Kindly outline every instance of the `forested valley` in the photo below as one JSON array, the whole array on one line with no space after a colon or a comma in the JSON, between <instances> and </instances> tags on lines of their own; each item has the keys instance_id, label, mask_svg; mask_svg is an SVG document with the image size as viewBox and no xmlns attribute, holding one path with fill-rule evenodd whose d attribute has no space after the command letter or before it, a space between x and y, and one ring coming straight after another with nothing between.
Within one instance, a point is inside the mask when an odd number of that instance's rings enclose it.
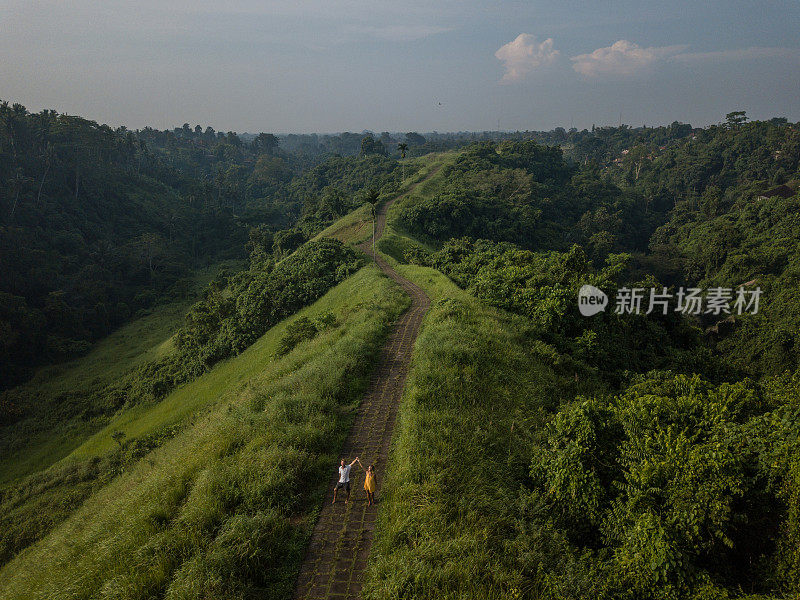
<instances>
[{"instance_id":1,"label":"forested valley","mask_svg":"<svg viewBox=\"0 0 800 600\"><path fill-rule=\"evenodd\" d=\"M401 590L410 597L460 597L456 582L469 580L472 597L599 598L789 598L799 590L800 415L798 365L800 200L798 196L800 129L783 119L750 123L743 112L732 112L721 124L699 130L679 123L659 128L604 128L564 135L558 147L516 140L472 144L452 160L428 194L405 200L395 213L395 234L382 247L425 282L427 272L441 272L470 295L458 296L428 275L430 293L447 295L434 310L434 322L417 344L420 353L398 442L397 458L416 462L390 480L392 502L368 587L375 597L387 598ZM615 299L635 288L673 295L683 287L731 290L730 309L671 310L614 310ZM586 283L606 291L610 301L606 311L587 318L577 311L576 290ZM734 309L733 293L758 287L762 293L757 313Z\"/></svg>"},{"instance_id":2,"label":"forested valley","mask_svg":"<svg viewBox=\"0 0 800 600\"><path fill-rule=\"evenodd\" d=\"M371 193L392 181L397 167L380 141L362 149L363 135L347 134L297 142L294 151L284 151L273 134L242 136L186 125L173 131L113 129L82 118L45 111L32 115L21 104L0 103L0 295L0 331L0 388L8 388L30 376L32 366L63 360L86 352L91 343L166 297L186 297L190 290L190 270L226 259L246 259L247 248L279 257L290 253L319 229L363 201Z\"/></svg>"},{"instance_id":3,"label":"forested valley","mask_svg":"<svg viewBox=\"0 0 800 600\"><path fill-rule=\"evenodd\" d=\"M71 442L0 480L0 566L9 564L0 581L20 593L39 583L52 598L66 585L128 598L173 597L247 597L256 589L275 599L290 596L330 462L336 455L383 338L408 301L356 246L369 240L375 209L394 199L377 250L401 273L426 291L432 302L414 353L364 593L370 598L788 598L800 590L800 125L781 118L750 122L741 110L704 129L685 124L519 132L304 135L240 134L187 125L170 131L113 129L85 119L3 103L0 107L0 463L10 468L38 437L64 428L101 437ZM88 355L111 336L172 302L180 313L156 351L67 390L46 391L36 373ZM675 293L678 288L721 289L761 291L759 310L658 311L614 312L617 295L633 288ZM112 524L132 510L101 496L125 489L128 476L166 492L141 491L146 499L116 543L127 571L87 552L75 566L66 557L95 543L71 516L100 505L98 518ZM589 318L578 313L577 290L586 283L608 293L610 308ZM56 548L52 581L38 578L33 564L47 536ZM155 415L161 405L181 416Z\"/></svg>"}]
</instances>

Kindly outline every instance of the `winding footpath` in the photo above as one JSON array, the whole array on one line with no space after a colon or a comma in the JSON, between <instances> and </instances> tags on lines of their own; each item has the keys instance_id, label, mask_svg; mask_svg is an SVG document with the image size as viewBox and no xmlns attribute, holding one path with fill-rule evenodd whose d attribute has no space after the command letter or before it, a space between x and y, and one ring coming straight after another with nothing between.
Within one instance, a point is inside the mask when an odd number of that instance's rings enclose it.
<instances>
[{"instance_id":1,"label":"winding footpath","mask_svg":"<svg viewBox=\"0 0 800 600\"><path fill-rule=\"evenodd\" d=\"M295 598L299 600L354 600L359 598L380 505L380 488L388 461L390 445L399 404L401 400L414 346L422 320L429 306L429 300L422 289L393 270L381 256L372 253L372 239L360 245L361 249L373 258L383 272L402 287L411 298L411 306L397 321L381 351L381 355L342 452L349 461L358 455L365 467L373 463L377 472L376 506L368 506L363 488L364 472L355 464L351 474L352 493L350 502L346 505L342 493L336 504L332 506L333 490L339 475L332 475L322 510L313 532L295 589ZM385 227L387 210L400 196L382 206L376 216L375 238L379 240ZM416 187L436 174L438 166L421 181L410 188L405 195L412 193ZM331 465L332 474L336 471L336 465Z\"/></svg>"}]
</instances>

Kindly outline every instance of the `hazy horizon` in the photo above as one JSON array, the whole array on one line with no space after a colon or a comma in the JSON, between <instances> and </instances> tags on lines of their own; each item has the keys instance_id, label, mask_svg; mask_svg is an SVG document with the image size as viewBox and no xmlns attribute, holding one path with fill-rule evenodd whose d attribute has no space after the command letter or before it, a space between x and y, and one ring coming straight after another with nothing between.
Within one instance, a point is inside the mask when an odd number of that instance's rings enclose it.
<instances>
[{"instance_id":1,"label":"hazy horizon","mask_svg":"<svg viewBox=\"0 0 800 600\"><path fill-rule=\"evenodd\" d=\"M559 4L505 2L491 8L476 2L407 3L334 1L308 1L290 4L244 0L221 6L205 2L125 2L110 6L82 0L67 6L52 0L32 3L13 0L0 8L0 99L23 104L32 111L52 109L114 126L172 128L187 123L224 131L292 133L478 131L550 130L557 126L583 128L624 123L633 126L668 124L675 120L701 126L719 122L732 110L746 110L752 120L779 117L800 121L800 4L793 2L724 2L694 3L616 2L612 11L570 1Z\"/></svg>"}]
</instances>

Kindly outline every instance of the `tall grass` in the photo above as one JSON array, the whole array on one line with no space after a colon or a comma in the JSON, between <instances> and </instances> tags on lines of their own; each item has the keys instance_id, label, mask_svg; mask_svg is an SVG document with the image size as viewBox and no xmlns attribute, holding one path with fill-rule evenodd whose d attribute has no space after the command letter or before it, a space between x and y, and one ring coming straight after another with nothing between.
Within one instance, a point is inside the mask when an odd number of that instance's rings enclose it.
<instances>
[{"instance_id":1,"label":"tall grass","mask_svg":"<svg viewBox=\"0 0 800 600\"><path fill-rule=\"evenodd\" d=\"M417 251L424 253L432 253L438 249L434 241L422 241L406 232L400 224L397 215L402 208L417 202L423 197L429 197L439 191L445 180L445 175L448 165L452 164L458 156L458 152L449 152L431 157L423 157L418 160L424 161L425 166L421 168L415 181L419 183L413 192L398 199L389 210L385 229L383 235L378 243L378 248L382 253L400 263L405 262L406 253Z\"/></svg>"},{"instance_id":2,"label":"tall grass","mask_svg":"<svg viewBox=\"0 0 800 600\"><path fill-rule=\"evenodd\" d=\"M240 269L241 262L227 261L195 272L191 297L158 305L95 344L88 354L71 361L38 369L30 381L9 391L17 404L21 404L25 416L21 422L0 428L0 487L14 480L47 467L68 455L89 436L105 424L107 418L95 417L84 418L84 413L94 413L92 404L95 394L142 363L162 356L171 349L171 337L182 321L194 298L222 268Z\"/></svg>"},{"instance_id":3,"label":"tall grass","mask_svg":"<svg viewBox=\"0 0 800 600\"><path fill-rule=\"evenodd\" d=\"M410 235L397 224L396 214L405 205L437 192L445 174L441 172L391 208L380 248L397 271L424 288L434 301L418 339L393 444L391 463L385 476L381 512L364 590L366 598L469 599L538 597L535 586L545 572L554 570L577 571L575 559L558 533L545 528L535 532L527 531L529 510L521 487L529 481L530 456L542 427L553 410L576 395L601 391L600 382L587 378L583 368L537 339L526 319L486 306L434 269L404 263L407 251L430 252L436 248Z\"/></svg>"},{"instance_id":4,"label":"tall grass","mask_svg":"<svg viewBox=\"0 0 800 600\"><path fill-rule=\"evenodd\" d=\"M261 364L261 371L234 395L214 405L167 442L144 457L95 494L42 541L20 554L0 571L0 589L4 598L204 598L288 598L330 470L351 423L353 413L390 322L406 307L409 300L371 265L330 292L340 301L320 300L326 311L333 306L339 325L298 346L283 358Z\"/></svg>"},{"instance_id":5,"label":"tall grass","mask_svg":"<svg viewBox=\"0 0 800 600\"><path fill-rule=\"evenodd\" d=\"M406 265L397 268L424 288L435 299L417 343L394 442L391 463L385 476L378 528L365 589L366 598L475 599L527 597L531 592L526 583L534 580L524 569L539 563L531 558L538 553L551 559L554 554L543 546L530 545L530 535L523 534L525 507L518 501L520 484L527 480L534 434L552 410L568 398L597 389L595 381L575 379L571 362L534 338L525 320L485 306L433 269Z\"/></svg>"},{"instance_id":6,"label":"tall grass","mask_svg":"<svg viewBox=\"0 0 800 600\"><path fill-rule=\"evenodd\" d=\"M358 244L371 238L372 234L372 212L369 205L365 204L339 219L314 237L315 240L325 238L334 238L348 244Z\"/></svg>"},{"instance_id":7,"label":"tall grass","mask_svg":"<svg viewBox=\"0 0 800 600\"><path fill-rule=\"evenodd\" d=\"M414 195L423 190L430 194L431 186L437 185L438 177L434 177L426 181L427 177L440 166L453 162L458 154L453 152L433 154L415 158L407 159L406 166L407 177L401 184L399 189L394 190L390 193L381 195L377 200L378 205L383 204L393 198L407 194L412 187L418 184L414 191ZM372 213L369 206L365 204L335 222L317 235L314 239L326 238L334 238L348 244L359 244L372 238ZM385 245L387 236L390 232L386 231L380 243Z\"/></svg>"}]
</instances>

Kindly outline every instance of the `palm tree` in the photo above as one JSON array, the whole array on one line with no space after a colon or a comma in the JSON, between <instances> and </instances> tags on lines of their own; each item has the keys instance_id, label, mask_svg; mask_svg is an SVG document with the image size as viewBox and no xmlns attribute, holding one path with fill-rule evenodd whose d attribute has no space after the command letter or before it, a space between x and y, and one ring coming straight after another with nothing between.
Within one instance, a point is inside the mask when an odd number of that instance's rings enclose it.
<instances>
[{"instance_id":1,"label":"palm tree","mask_svg":"<svg viewBox=\"0 0 800 600\"><path fill-rule=\"evenodd\" d=\"M10 215L10 219L13 223L15 212L17 207L20 194L24 186L24 176L21 168L17 167L14 178L11 181L11 188L14 192L14 200Z\"/></svg>"},{"instance_id":2,"label":"palm tree","mask_svg":"<svg viewBox=\"0 0 800 600\"><path fill-rule=\"evenodd\" d=\"M41 199L43 187L48 173L52 165L55 153L52 143L47 142L43 152L43 156L45 163L45 169L40 182L37 195L37 205L41 206Z\"/></svg>"},{"instance_id":3,"label":"palm tree","mask_svg":"<svg viewBox=\"0 0 800 600\"><path fill-rule=\"evenodd\" d=\"M373 258L375 255L375 244L376 222L376 209L377 201L379 196L379 192L374 188L370 188L367 194L366 201L370 206L371 210L372 222L372 250Z\"/></svg>"},{"instance_id":4,"label":"palm tree","mask_svg":"<svg viewBox=\"0 0 800 600\"><path fill-rule=\"evenodd\" d=\"M405 159L406 157L406 152L409 146L405 143L399 143L398 146L398 150L400 151L401 155L401 159ZM403 164L403 181L405 178L405 164Z\"/></svg>"}]
</instances>

